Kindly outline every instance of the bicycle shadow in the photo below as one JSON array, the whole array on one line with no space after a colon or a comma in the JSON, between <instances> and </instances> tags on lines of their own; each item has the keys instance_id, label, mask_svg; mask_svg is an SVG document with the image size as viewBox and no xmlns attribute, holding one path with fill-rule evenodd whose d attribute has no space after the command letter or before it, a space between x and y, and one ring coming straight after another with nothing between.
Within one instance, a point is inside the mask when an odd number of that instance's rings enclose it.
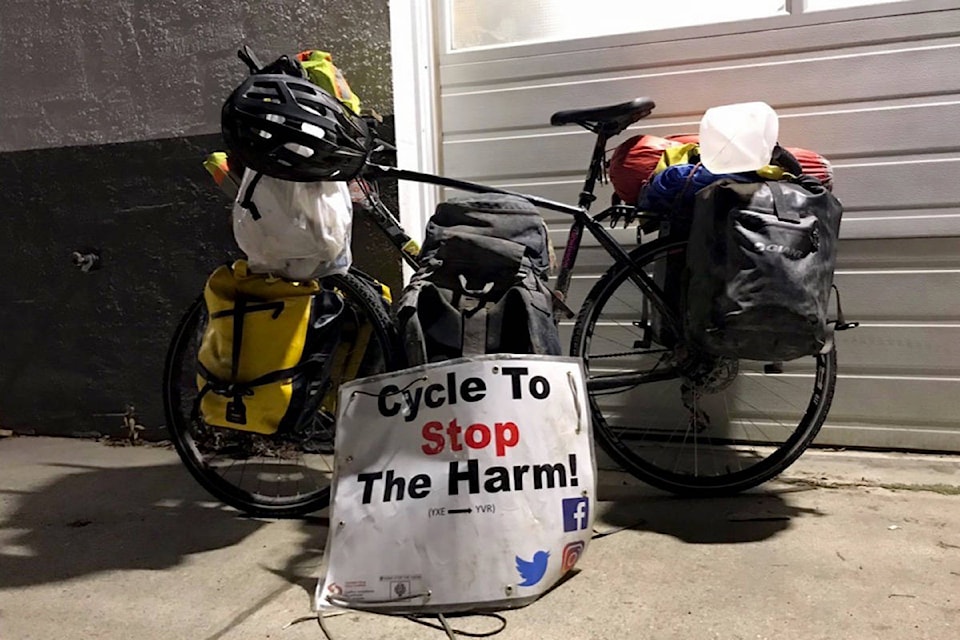
<instances>
[{"instance_id":1,"label":"bicycle shadow","mask_svg":"<svg viewBox=\"0 0 960 640\"><path fill-rule=\"evenodd\" d=\"M598 509L595 527L600 537L622 530L637 530L667 535L691 544L734 544L758 542L775 536L787 530L795 519L805 517L822 517L828 515L818 509L798 506L789 500L790 495L811 490L804 488L791 488L766 485L734 496L707 498L691 498L676 496L642 484L619 471L601 471L598 481Z\"/></svg>"},{"instance_id":2,"label":"bicycle shadow","mask_svg":"<svg viewBox=\"0 0 960 640\"><path fill-rule=\"evenodd\" d=\"M268 522L239 517L237 512L213 501L179 464L108 468L77 465L51 464L66 471L36 490L24 491L0 489L0 502L14 503L13 508L3 508L4 517L0 525L0 590L63 581L98 573L117 570L159 570L181 565L192 555L238 544Z\"/></svg>"},{"instance_id":3,"label":"bicycle shadow","mask_svg":"<svg viewBox=\"0 0 960 640\"><path fill-rule=\"evenodd\" d=\"M294 585L301 587L312 599L318 582L322 576L321 572L328 535L330 521L328 516L329 508L301 518L299 528L302 540L306 541L296 552L289 555L281 569L260 564L260 568Z\"/></svg>"}]
</instances>

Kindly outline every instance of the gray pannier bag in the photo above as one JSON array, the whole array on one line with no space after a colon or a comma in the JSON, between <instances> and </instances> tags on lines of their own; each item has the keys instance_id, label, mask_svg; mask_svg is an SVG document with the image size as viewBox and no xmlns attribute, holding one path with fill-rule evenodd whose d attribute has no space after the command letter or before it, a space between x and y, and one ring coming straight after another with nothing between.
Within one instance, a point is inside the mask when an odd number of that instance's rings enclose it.
<instances>
[{"instance_id":1,"label":"gray pannier bag","mask_svg":"<svg viewBox=\"0 0 960 640\"><path fill-rule=\"evenodd\" d=\"M817 179L802 175L798 180L743 183L720 179L697 193L687 253L688 282L685 294L685 333L688 340L710 354L753 360L784 361L819 353L828 343L828 305L833 284L837 242L843 206ZM836 329L851 328L855 323L847 325L840 314Z\"/></svg>"},{"instance_id":2,"label":"gray pannier bag","mask_svg":"<svg viewBox=\"0 0 960 640\"><path fill-rule=\"evenodd\" d=\"M440 204L428 222L421 257L421 266L405 288L398 307L397 318L410 366L465 356L495 353L561 355L562 351L552 308L552 297L546 285L550 266L550 252L546 226L536 207L519 197L498 194L458 197Z\"/></svg>"}]
</instances>

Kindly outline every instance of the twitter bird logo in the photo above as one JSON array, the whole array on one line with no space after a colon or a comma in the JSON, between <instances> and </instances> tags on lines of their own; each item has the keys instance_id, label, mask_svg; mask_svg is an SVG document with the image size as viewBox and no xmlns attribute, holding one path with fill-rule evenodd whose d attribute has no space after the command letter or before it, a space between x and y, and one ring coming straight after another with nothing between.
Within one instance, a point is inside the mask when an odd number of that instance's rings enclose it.
<instances>
[{"instance_id":1,"label":"twitter bird logo","mask_svg":"<svg viewBox=\"0 0 960 640\"><path fill-rule=\"evenodd\" d=\"M532 586L537 584L543 577L546 571L549 557L549 553L541 550L536 552L531 560L527 561L518 556L515 557L517 570L520 576L524 580L517 586Z\"/></svg>"}]
</instances>

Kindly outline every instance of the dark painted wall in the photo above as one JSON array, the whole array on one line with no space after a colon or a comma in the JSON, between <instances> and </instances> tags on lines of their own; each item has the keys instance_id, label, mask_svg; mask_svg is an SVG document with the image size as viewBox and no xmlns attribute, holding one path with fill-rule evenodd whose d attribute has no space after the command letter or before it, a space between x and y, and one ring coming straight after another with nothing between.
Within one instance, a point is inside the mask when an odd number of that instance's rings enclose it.
<instances>
[{"instance_id":1,"label":"dark painted wall","mask_svg":"<svg viewBox=\"0 0 960 640\"><path fill-rule=\"evenodd\" d=\"M166 344L181 312L198 293L209 270L237 254L231 234L228 203L199 164L208 152L222 147L218 132L219 105L246 72L234 53L243 41L251 45L266 59L312 46L330 50L364 103L382 113L392 113L386 0L118 0L4 0L0 5L0 80L9 90L0 93L0 333L0 427L50 434L119 433L123 409L131 403L152 438L164 435L159 381ZM371 235L368 221L355 221L354 252L358 265L398 286L397 259ZM84 274L71 264L71 252L90 248L100 250L102 269Z\"/></svg>"}]
</instances>

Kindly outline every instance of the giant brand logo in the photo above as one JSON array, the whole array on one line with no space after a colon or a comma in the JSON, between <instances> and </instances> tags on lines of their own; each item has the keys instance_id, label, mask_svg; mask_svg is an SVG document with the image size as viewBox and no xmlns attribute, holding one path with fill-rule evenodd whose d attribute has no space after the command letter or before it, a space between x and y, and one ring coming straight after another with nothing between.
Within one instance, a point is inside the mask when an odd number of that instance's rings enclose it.
<instances>
[{"instance_id":1,"label":"giant brand logo","mask_svg":"<svg viewBox=\"0 0 960 640\"><path fill-rule=\"evenodd\" d=\"M787 256L791 258L798 259L802 258L806 255L803 251L782 245L776 244L766 244L762 242L756 242L753 247L760 253L768 252L773 253L779 253Z\"/></svg>"}]
</instances>

